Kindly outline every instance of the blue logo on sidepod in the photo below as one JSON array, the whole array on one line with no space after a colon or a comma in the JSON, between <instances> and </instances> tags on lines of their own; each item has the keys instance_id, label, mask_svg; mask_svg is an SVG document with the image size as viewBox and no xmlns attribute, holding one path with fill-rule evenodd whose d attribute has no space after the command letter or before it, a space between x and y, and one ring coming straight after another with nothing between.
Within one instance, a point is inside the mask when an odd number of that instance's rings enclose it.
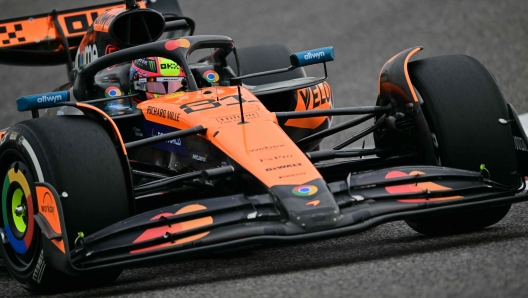
<instances>
[{"instance_id":1,"label":"blue logo on sidepod","mask_svg":"<svg viewBox=\"0 0 528 298\"><path fill-rule=\"evenodd\" d=\"M188 153L180 137L175 139L166 141L158 143L152 145L152 147L184 156L188 156ZM156 136L161 135L172 132L177 131L177 129L167 126L159 124L144 120L143 122L144 130L152 136Z\"/></svg>"}]
</instances>

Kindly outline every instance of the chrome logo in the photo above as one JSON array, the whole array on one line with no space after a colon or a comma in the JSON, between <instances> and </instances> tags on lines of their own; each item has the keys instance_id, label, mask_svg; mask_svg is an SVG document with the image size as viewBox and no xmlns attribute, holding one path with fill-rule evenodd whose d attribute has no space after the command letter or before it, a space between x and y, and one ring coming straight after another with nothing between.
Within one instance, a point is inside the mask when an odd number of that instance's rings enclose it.
<instances>
[{"instance_id":1,"label":"chrome logo","mask_svg":"<svg viewBox=\"0 0 528 298\"><path fill-rule=\"evenodd\" d=\"M210 83L213 83L218 81L219 80L219 76L216 72L212 70L209 70L205 72L204 71L203 78L206 80Z\"/></svg>"},{"instance_id":2,"label":"chrome logo","mask_svg":"<svg viewBox=\"0 0 528 298\"><path fill-rule=\"evenodd\" d=\"M314 194L317 193L318 189L316 186L310 185L301 185L294 188L293 187L292 193L298 196L309 196Z\"/></svg>"},{"instance_id":3,"label":"chrome logo","mask_svg":"<svg viewBox=\"0 0 528 298\"><path fill-rule=\"evenodd\" d=\"M105 91L105 97L108 98L115 97L123 95L122 94L120 89L114 86L110 86L112 87L108 87Z\"/></svg>"}]
</instances>

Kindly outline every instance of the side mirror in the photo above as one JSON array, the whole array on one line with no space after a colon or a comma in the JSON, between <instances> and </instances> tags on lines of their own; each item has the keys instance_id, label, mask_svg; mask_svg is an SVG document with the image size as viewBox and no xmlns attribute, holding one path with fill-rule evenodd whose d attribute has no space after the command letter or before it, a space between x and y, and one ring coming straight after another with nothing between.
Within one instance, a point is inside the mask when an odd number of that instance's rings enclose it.
<instances>
[{"instance_id":1,"label":"side mirror","mask_svg":"<svg viewBox=\"0 0 528 298\"><path fill-rule=\"evenodd\" d=\"M290 56L291 65L295 67L302 67L331 61L335 60L334 47L326 47L324 48L314 49L312 50L295 53Z\"/></svg>"},{"instance_id":2,"label":"side mirror","mask_svg":"<svg viewBox=\"0 0 528 298\"><path fill-rule=\"evenodd\" d=\"M68 102L70 100L70 96L69 91L60 91L56 92L53 92L41 94L26 96L21 97L16 100L17 106L18 111L28 111L36 109L40 109L56 107L60 104L64 102Z\"/></svg>"}]
</instances>

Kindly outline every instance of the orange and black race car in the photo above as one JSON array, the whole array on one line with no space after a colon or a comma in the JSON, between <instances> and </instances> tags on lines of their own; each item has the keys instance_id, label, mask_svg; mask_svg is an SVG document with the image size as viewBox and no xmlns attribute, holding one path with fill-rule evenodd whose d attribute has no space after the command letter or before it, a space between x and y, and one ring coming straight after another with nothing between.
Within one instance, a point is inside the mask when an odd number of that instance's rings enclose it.
<instances>
[{"instance_id":1,"label":"orange and black race car","mask_svg":"<svg viewBox=\"0 0 528 298\"><path fill-rule=\"evenodd\" d=\"M49 93L17 98L18 111L30 111L34 118L0 131L0 236L0 254L12 277L31 292L59 291L114 281L123 269L257 245L304 241L357 233L389 221L404 220L416 231L426 234L449 234L481 229L502 220L512 204L528 199L523 189L527 173L528 141L513 107L506 102L491 73L474 58L454 55L409 61L421 48L416 46L395 55L381 68L378 98L371 107L334 108L332 90L326 79L326 63L335 60L332 46L298 53L279 45L238 48L227 36L192 36L194 22L182 16L176 1L162 0L151 3L131 1L0 22L0 63L39 65L67 64L71 81ZM330 149L321 150L319 144L323 138L369 121L372 125ZM302 67L317 64L324 66L325 77L307 77ZM371 134L376 144L373 148L346 149ZM332 128L332 116L360 115ZM167 31L170 39L157 40Z\"/></svg>"}]
</instances>

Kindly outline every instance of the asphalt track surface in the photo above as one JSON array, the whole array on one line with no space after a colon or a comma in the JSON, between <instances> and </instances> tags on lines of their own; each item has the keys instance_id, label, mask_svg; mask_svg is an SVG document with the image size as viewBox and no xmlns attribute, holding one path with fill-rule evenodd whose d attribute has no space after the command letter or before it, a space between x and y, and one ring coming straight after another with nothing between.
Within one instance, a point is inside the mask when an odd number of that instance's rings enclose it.
<instances>
[{"instance_id":1,"label":"asphalt track surface","mask_svg":"<svg viewBox=\"0 0 528 298\"><path fill-rule=\"evenodd\" d=\"M67 296L231 297L502 297L528 297L528 203L514 205L506 218L496 225L479 232L445 237L425 237L413 231L401 222L387 224L363 233L329 240L284 246L266 247L228 254L214 254L205 258L125 271L112 286L62 295ZM514 105L519 113L528 112L528 2L519 0L485 1L284 1L276 0L256 1L180 0L185 14L195 19L197 26L196 34L218 34L231 36L239 47L276 43L286 44L296 52L331 45L335 47L336 61L328 65L329 78L337 107L373 105L377 94L377 82L380 69L386 61L401 50L417 45L426 47L416 58L450 54L464 54L477 58L494 74L508 101ZM0 110L0 128L9 126L30 116L16 112L15 99L19 96L49 91L66 81L65 66L39 68L0 66L0 84L2 91ZM53 7L63 10L106 1L85 1L56 0L52 1L0 0L0 19L51 11ZM21 296L28 295L10 277L0 261L0 296ZM326 140L322 147L327 148L344 139L345 135ZM320 69L313 67L308 72L316 74ZM336 123L346 120L339 117Z\"/></svg>"}]
</instances>

